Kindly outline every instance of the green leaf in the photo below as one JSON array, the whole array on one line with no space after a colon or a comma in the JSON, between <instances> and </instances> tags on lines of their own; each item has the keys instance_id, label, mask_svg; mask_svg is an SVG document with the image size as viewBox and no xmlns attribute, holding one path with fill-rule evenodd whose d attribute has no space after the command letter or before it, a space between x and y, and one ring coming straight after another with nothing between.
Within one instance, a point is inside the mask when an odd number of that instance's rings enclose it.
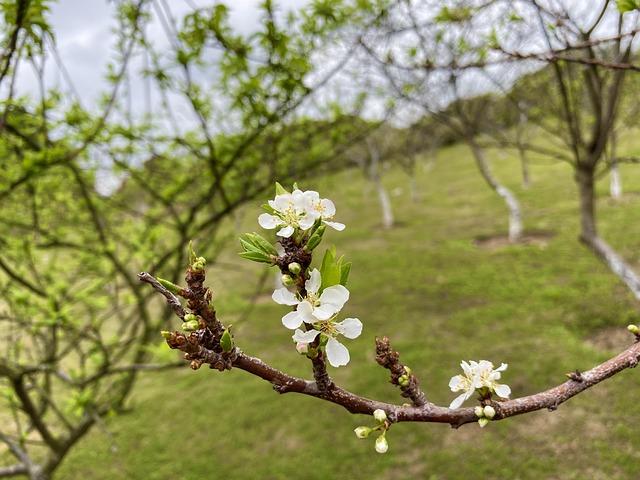
<instances>
[{"instance_id":1,"label":"green leaf","mask_svg":"<svg viewBox=\"0 0 640 480\"><path fill-rule=\"evenodd\" d=\"M256 233L251 233L251 239L254 245L259 248L265 253L270 255L277 256L277 251L274 245L265 239L260 235Z\"/></svg>"},{"instance_id":2,"label":"green leaf","mask_svg":"<svg viewBox=\"0 0 640 480\"><path fill-rule=\"evenodd\" d=\"M640 1L638 0L617 0L616 2L618 10L622 13L624 13L635 10L640 9Z\"/></svg>"},{"instance_id":3,"label":"green leaf","mask_svg":"<svg viewBox=\"0 0 640 480\"><path fill-rule=\"evenodd\" d=\"M276 195L282 195L290 193L278 182L275 182L276 191Z\"/></svg>"},{"instance_id":4,"label":"green leaf","mask_svg":"<svg viewBox=\"0 0 640 480\"><path fill-rule=\"evenodd\" d=\"M228 353L229 352L233 349L234 344L233 342L233 338L230 332L230 327L226 329L225 329L221 337L220 341L220 345L223 351L224 352Z\"/></svg>"},{"instance_id":5,"label":"green leaf","mask_svg":"<svg viewBox=\"0 0 640 480\"><path fill-rule=\"evenodd\" d=\"M321 290L323 290L327 287L340 284L341 276L341 270L339 265L336 261L336 250L334 245L325 252L322 263L320 272L322 281Z\"/></svg>"},{"instance_id":6,"label":"green leaf","mask_svg":"<svg viewBox=\"0 0 640 480\"><path fill-rule=\"evenodd\" d=\"M341 265L340 276L340 284L344 286L348 285L347 284L350 271L352 263L351 262L347 262L347 263Z\"/></svg>"},{"instance_id":7,"label":"green leaf","mask_svg":"<svg viewBox=\"0 0 640 480\"><path fill-rule=\"evenodd\" d=\"M243 258L257 262L273 264L272 258L260 252L252 251L239 252L239 255Z\"/></svg>"}]
</instances>

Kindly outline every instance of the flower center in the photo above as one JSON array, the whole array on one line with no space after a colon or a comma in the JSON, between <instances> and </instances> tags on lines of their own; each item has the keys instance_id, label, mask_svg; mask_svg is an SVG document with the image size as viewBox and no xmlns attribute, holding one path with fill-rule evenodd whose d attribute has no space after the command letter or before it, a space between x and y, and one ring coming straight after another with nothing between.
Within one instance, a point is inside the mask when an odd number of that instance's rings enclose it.
<instances>
[{"instance_id":1,"label":"flower center","mask_svg":"<svg viewBox=\"0 0 640 480\"><path fill-rule=\"evenodd\" d=\"M335 326L333 322L329 320L326 321L319 322L314 325L315 329L316 328L321 332L331 337L335 337L339 333Z\"/></svg>"}]
</instances>

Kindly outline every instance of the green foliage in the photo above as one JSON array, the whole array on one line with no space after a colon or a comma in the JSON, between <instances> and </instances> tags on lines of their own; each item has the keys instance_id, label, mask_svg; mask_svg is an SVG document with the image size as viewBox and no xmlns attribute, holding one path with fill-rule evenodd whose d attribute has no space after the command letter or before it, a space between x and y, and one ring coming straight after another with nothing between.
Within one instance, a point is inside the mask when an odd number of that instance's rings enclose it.
<instances>
[{"instance_id":1,"label":"green foliage","mask_svg":"<svg viewBox=\"0 0 640 480\"><path fill-rule=\"evenodd\" d=\"M327 287L340 284L346 287L351 267L351 262L344 262L344 256L337 258L335 245L325 251L320 270L322 281L321 290L323 290Z\"/></svg>"},{"instance_id":2,"label":"green foliage","mask_svg":"<svg viewBox=\"0 0 640 480\"><path fill-rule=\"evenodd\" d=\"M618 9L621 13L624 13L640 9L640 1L636 0L616 0L616 4Z\"/></svg>"},{"instance_id":3,"label":"green foliage","mask_svg":"<svg viewBox=\"0 0 640 480\"><path fill-rule=\"evenodd\" d=\"M273 264L275 255L277 257L277 251L274 245L269 242L260 235L256 233L246 233L240 236L240 243L243 249L244 250L238 254L243 258L258 262Z\"/></svg>"}]
</instances>

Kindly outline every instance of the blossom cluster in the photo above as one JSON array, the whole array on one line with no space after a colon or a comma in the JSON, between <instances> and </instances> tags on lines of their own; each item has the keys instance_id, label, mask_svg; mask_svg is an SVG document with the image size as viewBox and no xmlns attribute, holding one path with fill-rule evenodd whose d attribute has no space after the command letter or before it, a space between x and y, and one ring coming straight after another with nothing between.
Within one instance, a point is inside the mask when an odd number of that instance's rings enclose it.
<instances>
[{"instance_id":1,"label":"blossom cluster","mask_svg":"<svg viewBox=\"0 0 640 480\"><path fill-rule=\"evenodd\" d=\"M272 299L279 304L296 308L282 317L282 322L285 327L295 331L292 338L296 344L296 349L303 354L314 355L310 348L323 347L330 364L335 367L344 366L350 361L349 350L337 339L338 335L350 339L356 339L362 332L362 322L356 318L347 318L341 321L337 321L338 314L349 299L349 292L345 285L341 275L331 281L328 270L323 283L323 275L316 267L309 272L300 270L300 265L296 263L289 265L289 272L295 276L303 275L304 289L289 290L296 282L288 275L284 275L288 282L273 292ZM259 215L258 222L265 229L279 228L277 235L283 238L293 238L298 241L301 237L294 235L297 231L308 232L310 237L306 244L308 249L312 231L319 230L320 222L339 231L345 228L344 224L332 221L336 211L334 203L329 199L321 198L318 192L301 190L296 188L290 194L277 184L277 193L274 199L268 202L269 213ZM343 267L340 260L331 264L340 274ZM336 284L322 286L329 281Z\"/></svg>"},{"instance_id":2,"label":"blossom cluster","mask_svg":"<svg viewBox=\"0 0 640 480\"><path fill-rule=\"evenodd\" d=\"M356 318L347 318L341 322L336 321L336 317L349 298L349 291L342 285L335 285L327 287L320 293L320 288L322 281L320 272L314 268L305 283L306 295L294 294L285 287L274 290L272 297L276 303L284 305L295 306L295 310L283 316L282 321L284 326L295 331L293 339L299 352L306 353L310 343L314 341L318 335L322 335L326 341L326 353L329 363L335 367L346 365L350 359L348 349L335 338L340 335L352 340L356 338L362 333L362 322ZM302 325L307 330L301 330Z\"/></svg>"},{"instance_id":3,"label":"blossom cluster","mask_svg":"<svg viewBox=\"0 0 640 480\"><path fill-rule=\"evenodd\" d=\"M269 230L279 228L277 235L281 237L288 238L292 236L297 228L307 232L319 219L323 223L339 231L343 231L346 225L332 220L336 212L335 204L329 199L321 198L317 191L303 191L296 189L291 193L284 191L276 195L274 199L267 202L271 213L264 213L259 216L258 222L261 227Z\"/></svg>"},{"instance_id":4,"label":"blossom cluster","mask_svg":"<svg viewBox=\"0 0 640 480\"><path fill-rule=\"evenodd\" d=\"M474 361L465 362L463 360L460 365L463 371L463 375L457 375L451 378L449 385L452 392L462 391L462 393L451 402L449 408L454 409L458 408L477 391L483 396L493 393L502 398L508 398L511 392L510 386L496 382L501 378L501 373L507 369L508 365L503 363L496 370L492 363L486 360L482 360L478 362Z\"/></svg>"}]
</instances>

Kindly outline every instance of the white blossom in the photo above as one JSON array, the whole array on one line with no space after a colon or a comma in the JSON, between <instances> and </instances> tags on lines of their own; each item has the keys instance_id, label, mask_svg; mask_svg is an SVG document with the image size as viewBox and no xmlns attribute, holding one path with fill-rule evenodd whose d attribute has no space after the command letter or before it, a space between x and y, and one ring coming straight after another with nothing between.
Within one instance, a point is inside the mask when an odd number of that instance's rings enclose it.
<instances>
[{"instance_id":1,"label":"white blossom","mask_svg":"<svg viewBox=\"0 0 640 480\"><path fill-rule=\"evenodd\" d=\"M507 385L496 382L501 378L501 372L507 369L508 365L503 363L499 368L495 369L492 363L486 360L482 360L478 362L472 361L468 363L464 361L461 362L461 367L464 373L451 378L449 385L452 392L462 391L463 393L454 399L448 408L452 409L459 408L465 400L469 399L477 389L485 388L489 391L503 398L508 398L511 392L510 388Z\"/></svg>"},{"instance_id":2,"label":"white blossom","mask_svg":"<svg viewBox=\"0 0 640 480\"><path fill-rule=\"evenodd\" d=\"M331 221L335 215L336 211L334 203L329 199L321 199L319 193L315 191L307 191L304 192L306 203L306 208L307 214L315 220L319 218L323 221L322 222L338 231L344 230L345 226L344 224L337 222Z\"/></svg>"},{"instance_id":3,"label":"white blossom","mask_svg":"<svg viewBox=\"0 0 640 480\"><path fill-rule=\"evenodd\" d=\"M340 322L334 321L337 315L349 298L349 291L342 285L335 285L327 287L320 293L321 281L321 274L317 269L313 269L305 283L306 297L300 298L286 288L281 288L274 291L272 297L275 302L283 305L296 306L296 310L281 317L284 326L295 331L293 338L299 351L315 340L318 335L322 333L328 338L325 350L329 363L335 367L346 365L351 359L347 348L337 340L338 334L350 339L356 339L362 332L362 322L356 318L348 318ZM303 323L313 327L305 331L300 329Z\"/></svg>"},{"instance_id":4,"label":"white blossom","mask_svg":"<svg viewBox=\"0 0 640 480\"><path fill-rule=\"evenodd\" d=\"M286 238L291 237L297 228L304 231L311 228L318 219L327 225L339 231L344 230L345 225L341 223L332 221L336 211L334 203L328 199L321 199L318 192L295 189L292 193L277 194L273 200L267 201L274 213L263 213L258 218L258 223L262 228L269 229L279 228L276 235Z\"/></svg>"},{"instance_id":5,"label":"white blossom","mask_svg":"<svg viewBox=\"0 0 640 480\"><path fill-rule=\"evenodd\" d=\"M274 214L264 213L258 217L258 222L261 227L267 229L272 229L279 228L277 235L286 238L291 237L297 228L304 230L308 230L314 223L316 219L307 213L309 201L301 190L297 189L291 193L279 194L275 196L274 200L269 200L268 204L274 210Z\"/></svg>"},{"instance_id":6,"label":"white blossom","mask_svg":"<svg viewBox=\"0 0 640 480\"><path fill-rule=\"evenodd\" d=\"M303 323L314 324L320 321L326 321L335 316L342 308L349 298L349 291L342 285L335 285L325 288L320 295L319 292L321 285L321 274L317 269L313 269L308 280L305 283L306 296L300 299L293 293L286 288L280 288L274 291L271 298L278 304L296 306L296 310L287 314L281 318L284 326L290 329L295 329L300 327Z\"/></svg>"}]
</instances>

